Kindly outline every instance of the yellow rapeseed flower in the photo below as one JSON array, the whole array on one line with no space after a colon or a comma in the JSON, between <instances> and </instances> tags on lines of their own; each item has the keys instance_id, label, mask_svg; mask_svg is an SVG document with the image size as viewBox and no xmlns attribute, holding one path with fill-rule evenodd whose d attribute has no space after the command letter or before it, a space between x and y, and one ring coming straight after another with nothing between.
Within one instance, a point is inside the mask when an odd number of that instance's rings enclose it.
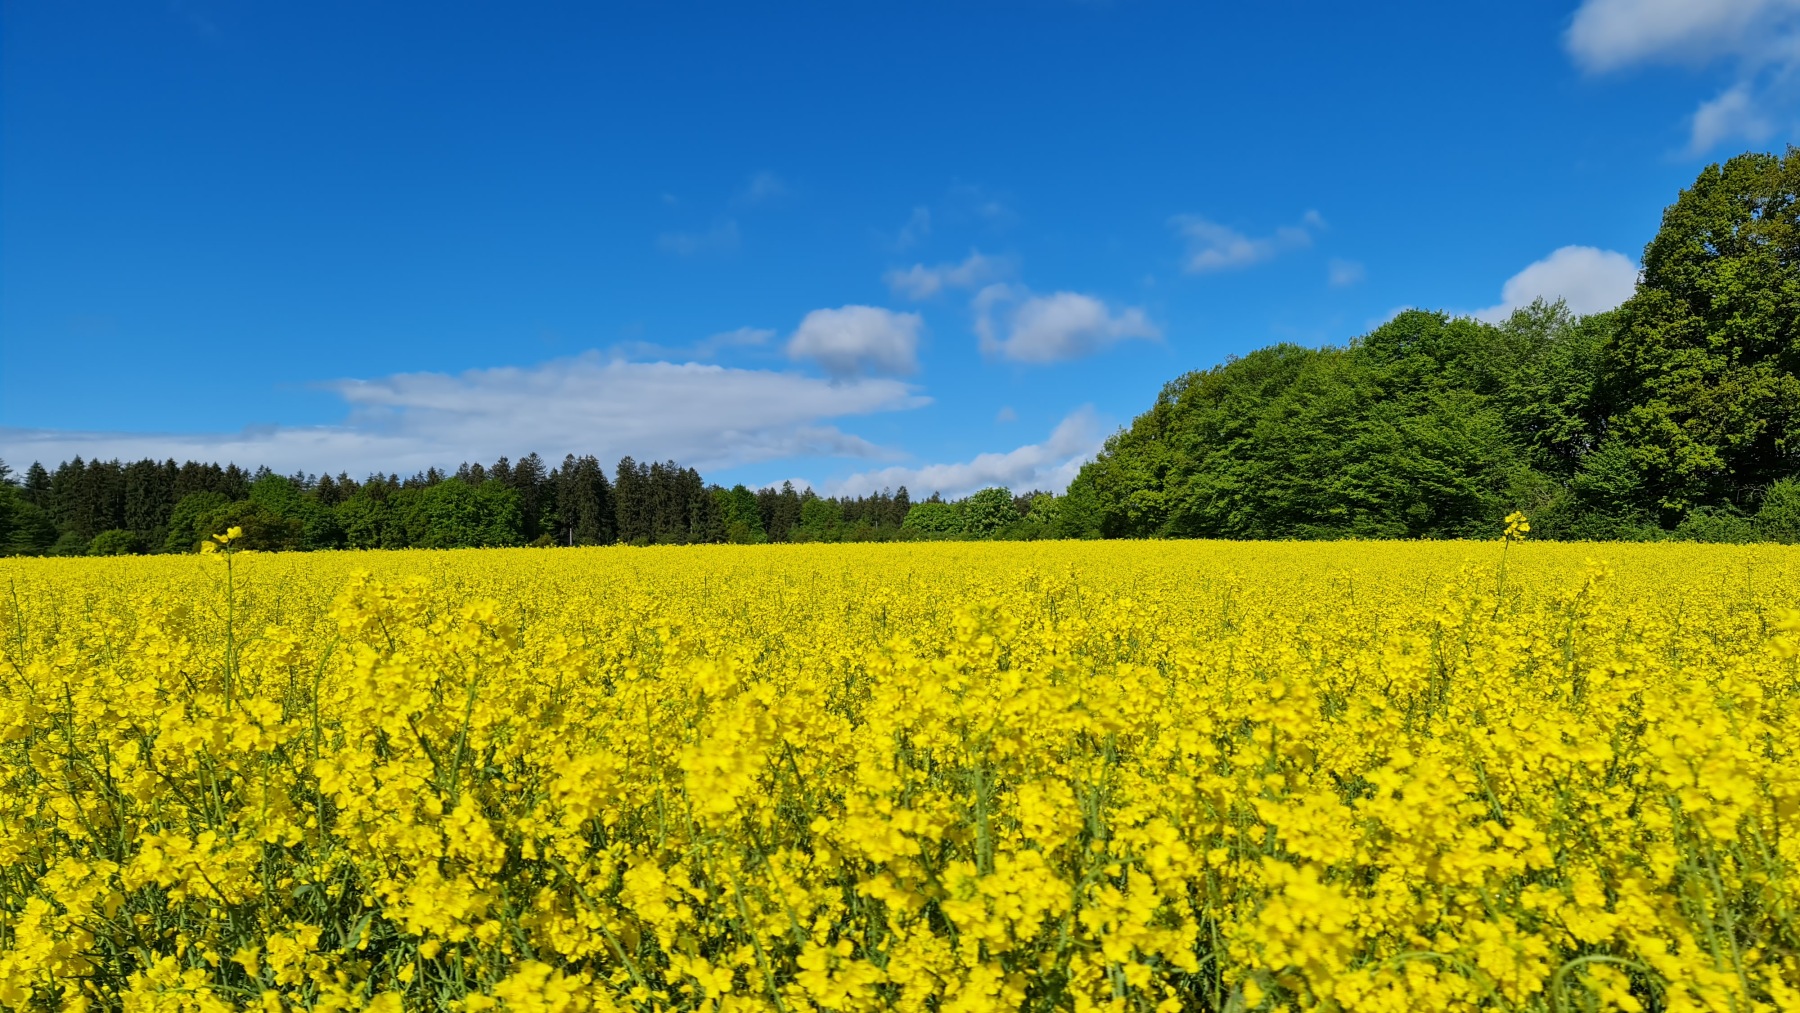
<instances>
[{"instance_id":1,"label":"yellow rapeseed flower","mask_svg":"<svg viewBox=\"0 0 1800 1013\"><path fill-rule=\"evenodd\" d=\"M1393 1010L1800 1009L1800 833L1800 548L1537 543L1495 555L1490 543L981 543L236 555L236 526L203 544L232 558L224 575L185 556L0 561L0 967L0 1009L610 1011ZM1530 530L1510 514L1506 546Z\"/></svg>"}]
</instances>

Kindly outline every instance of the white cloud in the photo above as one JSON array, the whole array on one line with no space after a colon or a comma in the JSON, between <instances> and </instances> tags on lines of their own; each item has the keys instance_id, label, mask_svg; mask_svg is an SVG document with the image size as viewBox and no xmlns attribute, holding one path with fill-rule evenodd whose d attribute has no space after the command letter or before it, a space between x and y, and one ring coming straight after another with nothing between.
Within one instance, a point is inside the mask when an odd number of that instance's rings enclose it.
<instances>
[{"instance_id":1,"label":"white cloud","mask_svg":"<svg viewBox=\"0 0 1800 1013\"><path fill-rule=\"evenodd\" d=\"M738 369L690 363L608 361L593 353L533 366L473 370L459 374L411 373L369 381L347 380L328 385L348 403L349 416L338 425L253 427L236 433L164 434L0 429L0 458L51 463L74 457L234 461L249 468L264 463L280 471L410 472L535 451L554 462L567 453L592 453L609 462L627 454L643 459L672 459L703 470L798 456L890 457L891 452L831 426L830 420L919 407L930 402L907 383L883 379L833 382L788 372Z\"/></svg>"},{"instance_id":2,"label":"white cloud","mask_svg":"<svg viewBox=\"0 0 1800 1013\"><path fill-rule=\"evenodd\" d=\"M1501 303L1473 313L1479 319L1496 323L1505 320L1513 311L1541 298L1547 301L1564 300L1570 310L1578 314L1589 314L1614 308L1633 294L1638 274L1637 264L1621 253L1583 246L1565 246L1524 268L1504 282Z\"/></svg>"},{"instance_id":3,"label":"white cloud","mask_svg":"<svg viewBox=\"0 0 1800 1013\"><path fill-rule=\"evenodd\" d=\"M1564 40L1570 52L1586 69L1602 72L1646 61L1697 63L1723 55L1737 55L1756 46L1752 32L1800 8L1793 0L1585 0L1573 17Z\"/></svg>"},{"instance_id":4,"label":"white cloud","mask_svg":"<svg viewBox=\"0 0 1800 1013\"><path fill-rule=\"evenodd\" d=\"M684 233L680 232L664 233L658 237L657 245L662 251L685 256L711 252L728 252L737 248L740 241L739 230L735 220L727 220L702 233Z\"/></svg>"},{"instance_id":5,"label":"white cloud","mask_svg":"<svg viewBox=\"0 0 1800 1013\"><path fill-rule=\"evenodd\" d=\"M807 314L788 341L787 352L792 359L811 359L835 379L868 374L909 374L917 371L916 351L923 320L918 314L902 313L871 306L847 305L836 309L820 309Z\"/></svg>"},{"instance_id":6,"label":"white cloud","mask_svg":"<svg viewBox=\"0 0 1800 1013\"><path fill-rule=\"evenodd\" d=\"M1104 443L1104 432L1092 408L1084 406L1063 419L1044 442L1022 446L1007 452L984 453L968 461L912 467L897 466L859 473L825 485L831 495L858 495L905 486L915 501L937 492L956 498L989 486L1005 486L1016 493L1036 488L1060 493L1077 474L1081 465L1094 456Z\"/></svg>"},{"instance_id":7,"label":"white cloud","mask_svg":"<svg viewBox=\"0 0 1800 1013\"><path fill-rule=\"evenodd\" d=\"M1767 140L1777 129L1747 84L1739 83L1712 99L1704 102L1696 109L1691 122L1690 147L1695 152L1707 151L1726 140L1738 137L1756 144Z\"/></svg>"},{"instance_id":8,"label":"white cloud","mask_svg":"<svg viewBox=\"0 0 1800 1013\"><path fill-rule=\"evenodd\" d=\"M1178 215L1169 223L1185 241L1188 247L1182 267L1189 273L1208 273L1246 267L1272 259L1284 252L1309 247L1313 241L1313 232L1324 230L1325 224L1318 212L1308 210L1299 225L1278 227L1271 235L1253 237L1204 217L1193 215Z\"/></svg>"},{"instance_id":9,"label":"white cloud","mask_svg":"<svg viewBox=\"0 0 1800 1013\"><path fill-rule=\"evenodd\" d=\"M975 328L983 352L1020 362L1039 364L1063 361L1093 354L1117 342L1133 338L1157 339L1161 333L1140 308L1130 306L1114 314L1100 299L1085 294L1063 291L1044 296L1034 294L1022 286L995 284L982 289L974 298Z\"/></svg>"},{"instance_id":10,"label":"white cloud","mask_svg":"<svg viewBox=\"0 0 1800 1013\"><path fill-rule=\"evenodd\" d=\"M1731 63L1735 81L1717 96L1702 103L1691 117L1690 149L1698 154L1733 138L1760 143L1778 132L1777 118L1791 120L1796 98L1795 78L1800 77L1800 0L1584 0L1572 19L1564 40L1573 59L1586 70L1599 73L1654 63L1699 67L1720 60Z\"/></svg>"},{"instance_id":11,"label":"white cloud","mask_svg":"<svg viewBox=\"0 0 1800 1013\"><path fill-rule=\"evenodd\" d=\"M1327 269L1328 283L1333 287L1348 287L1361 283L1366 277L1366 268L1359 262L1333 258L1328 262Z\"/></svg>"},{"instance_id":12,"label":"white cloud","mask_svg":"<svg viewBox=\"0 0 1800 1013\"><path fill-rule=\"evenodd\" d=\"M927 299L947 289L957 288L970 289L1010 273L1010 263L1003 259L986 256L973 249L968 257L960 263L944 263L931 267L918 263L904 270L896 268L884 274L884 280L896 294L917 301Z\"/></svg>"},{"instance_id":13,"label":"white cloud","mask_svg":"<svg viewBox=\"0 0 1800 1013\"><path fill-rule=\"evenodd\" d=\"M1007 424L1017 421L1018 416L1015 410L1010 406L1003 406L996 414L995 422L998 424Z\"/></svg>"}]
</instances>

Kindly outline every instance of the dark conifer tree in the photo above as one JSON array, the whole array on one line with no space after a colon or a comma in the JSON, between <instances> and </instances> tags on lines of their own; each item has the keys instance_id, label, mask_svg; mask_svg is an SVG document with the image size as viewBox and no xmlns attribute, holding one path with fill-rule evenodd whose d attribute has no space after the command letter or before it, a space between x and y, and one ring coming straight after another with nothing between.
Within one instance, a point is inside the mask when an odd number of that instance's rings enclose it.
<instances>
[{"instance_id":1,"label":"dark conifer tree","mask_svg":"<svg viewBox=\"0 0 1800 1013\"><path fill-rule=\"evenodd\" d=\"M613 487L618 540L629 544L654 541L654 493L651 488L650 469L627 456L618 463Z\"/></svg>"},{"instance_id":2,"label":"dark conifer tree","mask_svg":"<svg viewBox=\"0 0 1800 1013\"><path fill-rule=\"evenodd\" d=\"M578 458L571 454L567 456L557 474L556 503L558 520L557 537L559 544L570 545L609 544L616 540L616 508L612 487L598 461L591 455Z\"/></svg>"},{"instance_id":3,"label":"dark conifer tree","mask_svg":"<svg viewBox=\"0 0 1800 1013\"><path fill-rule=\"evenodd\" d=\"M213 490L234 501L247 499L251 480L249 473L234 463L228 463L220 476L217 487Z\"/></svg>"},{"instance_id":4,"label":"dark conifer tree","mask_svg":"<svg viewBox=\"0 0 1800 1013\"><path fill-rule=\"evenodd\" d=\"M25 501L48 512L51 502L51 478L49 473L40 462L34 461L26 471L21 488Z\"/></svg>"},{"instance_id":5,"label":"dark conifer tree","mask_svg":"<svg viewBox=\"0 0 1800 1013\"><path fill-rule=\"evenodd\" d=\"M177 467L172 459L162 464L145 458L124 468L123 511L123 527L133 532L143 546L160 546L165 538L168 521L175 503L173 496Z\"/></svg>"},{"instance_id":6,"label":"dark conifer tree","mask_svg":"<svg viewBox=\"0 0 1800 1013\"><path fill-rule=\"evenodd\" d=\"M548 481L548 471L539 455L532 451L510 468L510 485L517 494L522 517L523 535L527 543L534 541L555 523L544 515L545 488ZM495 465L497 471L505 472L505 459Z\"/></svg>"}]
</instances>

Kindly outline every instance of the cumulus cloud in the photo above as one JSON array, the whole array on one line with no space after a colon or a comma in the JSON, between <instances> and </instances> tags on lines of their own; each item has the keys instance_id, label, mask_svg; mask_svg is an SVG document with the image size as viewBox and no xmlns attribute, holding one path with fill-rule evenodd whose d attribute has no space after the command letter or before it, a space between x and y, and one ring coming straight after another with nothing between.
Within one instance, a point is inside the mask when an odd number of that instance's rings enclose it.
<instances>
[{"instance_id":1,"label":"cumulus cloud","mask_svg":"<svg viewBox=\"0 0 1800 1013\"><path fill-rule=\"evenodd\" d=\"M935 491L954 498L991 486L1004 486L1019 493L1034 488L1060 493L1104 444L1104 432L1092 408L1086 405L1064 418L1045 441L1004 452L983 453L968 461L911 467L895 466L855 474L826 486L830 495L861 495L880 490L905 486L916 501Z\"/></svg>"},{"instance_id":2,"label":"cumulus cloud","mask_svg":"<svg viewBox=\"0 0 1800 1013\"><path fill-rule=\"evenodd\" d=\"M1253 237L1214 221L1197 215L1181 215L1171 219L1171 225L1188 246L1182 267L1189 273L1209 273L1246 267L1272 259L1285 252L1310 247L1315 232L1323 230L1325 222L1317 212L1308 210L1298 225L1279 227L1269 235Z\"/></svg>"},{"instance_id":3,"label":"cumulus cloud","mask_svg":"<svg viewBox=\"0 0 1800 1013\"><path fill-rule=\"evenodd\" d=\"M1011 264L1003 259L986 256L974 249L961 263L942 263L932 267L919 263L905 269L893 269L884 274L884 280L896 294L917 301L928 299L947 289L970 289L1004 276L1010 273Z\"/></svg>"},{"instance_id":4,"label":"cumulus cloud","mask_svg":"<svg viewBox=\"0 0 1800 1013\"><path fill-rule=\"evenodd\" d=\"M1780 129L1779 119L1791 124L1796 102L1796 83L1800 78L1800 0L1584 0L1572 19L1564 40L1571 57L1588 72L1603 73L1645 64L1671 64L1698 67L1722 60L1731 64L1734 83L1698 107L1690 119L1690 149L1698 154L1729 140L1766 141Z\"/></svg>"},{"instance_id":5,"label":"cumulus cloud","mask_svg":"<svg viewBox=\"0 0 1800 1013\"><path fill-rule=\"evenodd\" d=\"M847 305L836 309L820 309L807 314L788 341L787 352L790 358L812 360L835 379L863 375L899 375L917 372L916 352L923 321L919 315L860 305Z\"/></svg>"},{"instance_id":6,"label":"cumulus cloud","mask_svg":"<svg viewBox=\"0 0 1800 1013\"><path fill-rule=\"evenodd\" d=\"M1589 314L1614 308L1633 294L1638 275L1638 266L1630 258L1617 252L1582 246L1565 246L1524 268L1505 282L1500 303L1473 313L1476 318L1495 323L1505 320L1514 311L1540 298L1548 301L1563 300L1576 314Z\"/></svg>"},{"instance_id":7,"label":"cumulus cloud","mask_svg":"<svg viewBox=\"0 0 1800 1013\"><path fill-rule=\"evenodd\" d=\"M163 434L0 429L0 456L10 461L61 461L72 457L233 461L248 467L264 463L281 471L339 469L401 473L535 451L554 461L569 453L593 453L608 462L626 454L645 459L674 459L703 470L798 456L892 457L892 452L834 428L831 420L920 407L930 402L909 384L884 378L835 383L794 373L686 363L612 361L592 354L530 366L474 370L458 374L410 373L373 380L346 380L327 385L345 401L349 417L336 425L257 427L235 433Z\"/></svg>"},{"instance_id":8,"label":"cumulus cloud","mask_svg":"<svg viewBox=\"0 0 1800 1013\"><path fill-rule=\"evenodd\" d=\"M1115 313L1099 298L1066 290L1047 295L1035 295L1022 286L995 284L982 289L974 298L975 328L983 352L1018 362L1041 364L1064 361L1090 355L1124 339L1158 339L1162 335L1140 307L1127 307Z\"/></svg>"},{"instance_id":9,"label":"cumulus cloud","mask_svg":"<svg viewBox=\"0 0 1800 1013\"><path fill-rule=\"evenodd\" d=\"M727 220L716 225L711 229L701 233L679 232L664 233L658 237L657 247L664 252L685 256L714 252L728 252L736 249L740 242L740 233L735 220Z\"/></svg>"}]
</instances>

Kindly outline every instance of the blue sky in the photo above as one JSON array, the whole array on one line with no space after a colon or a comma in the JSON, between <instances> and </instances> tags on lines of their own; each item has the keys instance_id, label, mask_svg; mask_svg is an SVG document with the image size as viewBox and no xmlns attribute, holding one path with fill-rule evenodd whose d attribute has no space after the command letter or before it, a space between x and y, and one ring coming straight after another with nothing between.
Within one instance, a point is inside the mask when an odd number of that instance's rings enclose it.
<instances>
[{"instance_id":1,"label":"blue sky","mask_svg":"<svg viewBox=\"0 0 1800 1013\"><path fill-rule=\"evenodd\" d=\"M1097 2L724 4L21 2L0 6L0 455L15 467L72 455L225 459L292 470L402 471L535 451L679 459L721 482L803 480L828 491L1057 487L1170 378L1275 341L1342 343L1408 305L1490 315L1542 294L1596 310L1621 300L1662 209L1706 162L1800 138L1800 0L1652 0L1374 5Z\"/></svg>"}]
</instances>

